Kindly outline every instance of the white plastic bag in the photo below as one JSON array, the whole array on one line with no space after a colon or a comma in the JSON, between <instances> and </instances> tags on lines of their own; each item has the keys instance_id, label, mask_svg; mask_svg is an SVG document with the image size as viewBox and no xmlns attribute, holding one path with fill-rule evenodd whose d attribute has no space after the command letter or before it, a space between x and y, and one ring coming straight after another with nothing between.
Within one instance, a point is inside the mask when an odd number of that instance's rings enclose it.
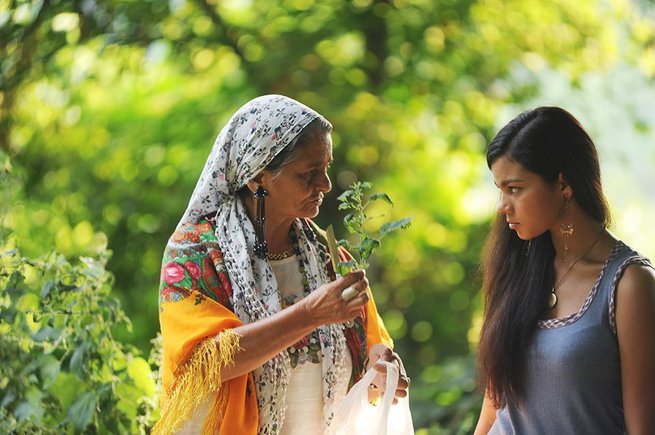
<instances>
[{"instance_id":1,"label":"white plastic bag","mask_svg":"<svg viewBox=\"0 0 655 435\"><path fill-rule=\"evenodd\" d=\"M374 368L369 369L364 375L360 381L353 386L335 412L333 427L337 435L413 435L414 431L412 422L408 396L399 399L395 405L392 404L399 377L397 366L385 361L387 368L387 375L385 393L376 405L370 404L368 400L368 387L375 377L377 372Z\"/></svg>"}]
</instances>

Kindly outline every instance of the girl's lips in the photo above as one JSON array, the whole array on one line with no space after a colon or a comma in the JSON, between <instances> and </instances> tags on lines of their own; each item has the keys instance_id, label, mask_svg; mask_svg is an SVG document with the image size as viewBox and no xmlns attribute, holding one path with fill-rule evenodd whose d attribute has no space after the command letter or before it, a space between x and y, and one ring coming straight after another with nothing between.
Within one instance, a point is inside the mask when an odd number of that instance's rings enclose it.
<instances>
[{"instance_id":1,"label":"girl's lips","mask_svg":"<svg viewBox=\"0 0 655 435\"><path fill-rule=\"evenodd\" d=\"M509 227L511 230L515 230L519 225L518 223L509 223Z\"/></svg>"}]
</instances>

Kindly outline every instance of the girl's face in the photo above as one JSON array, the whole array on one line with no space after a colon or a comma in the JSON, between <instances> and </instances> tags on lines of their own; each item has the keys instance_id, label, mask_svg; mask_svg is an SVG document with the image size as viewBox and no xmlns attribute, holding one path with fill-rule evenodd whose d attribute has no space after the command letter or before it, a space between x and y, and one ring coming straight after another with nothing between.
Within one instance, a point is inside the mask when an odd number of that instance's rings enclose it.
<instances>
[{"instance_id":1,"label":"girl's face","mask_svg":"<svg viewBox=\"0 0 655 435\"><path fill-rule=\"evenodd\" d=\"M539 236L548 230L558 229L558 220L565 201L565 194L570 195L570 188L562 181L562 177L552 183L545 182L541 176L524 168L521 164L511 160L506 156L501 156L491 166L491 171L493 175L495 185L500 189L500 196L498 204L498 213L505 216L509 228L515 231L520 239L529 240Z\"/></svg>"},{"instance_id":2,"label":"girl's face","mask_svg":"<svg viewBox=\"0 0 655 435\"><path fill-rule=\"evenodd\" d=\"M322 203L324 194L330 191L332 186L327 171L333 159L332 154L332 141L330 135L326 135L320 140L316 140L305 145L297 158L284 166L277 174L264 170L261 183L268 192L266 200L266 214L268 220L292 220L296 218L312 218L316 216Z\"/></svg>"}]
</instances>

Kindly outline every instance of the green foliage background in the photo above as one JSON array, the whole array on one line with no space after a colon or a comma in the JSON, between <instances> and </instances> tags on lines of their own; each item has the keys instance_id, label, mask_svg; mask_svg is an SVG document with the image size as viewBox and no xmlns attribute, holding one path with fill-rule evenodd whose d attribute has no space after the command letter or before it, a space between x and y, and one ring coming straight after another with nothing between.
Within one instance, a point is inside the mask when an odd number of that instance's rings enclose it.
<instances>
[{"instance_id":1,"label":"green foliage background","mask_svg":"<svg viewBox=\"0 0 655 435\"><path fill-rule=\"evenodd\" d=\"M495 198L484 160L484 147L499 126L525 108L549 103L572 108L598 141L602 156L613 157L640 180L637 188L615 177L605 182L621 184L620 201L633 198L617 215L619 234L655 237L639 224L653 213L650 169L655 162L653 102L655 67L655 25L652 2L581 0L352 0L141 0L0 0L0 171L2 186L0 225L3 253L18 246L23 259L36 259L53 250L75 265L78 257L110 258L106 266L113 277L109 298L119 298L133 329L117 323L113 334L131 355L148 355L158 329L157 290L161 257L166 241L182 213L216 134L234 110L251 98L264 93L280 93L296 98L324 114L334 125L334 190L326 199L318 220L321 225L335 224L338 237L345 237L335 198L356 179L373 181L374 189L388 193L396 204L392 217L413 216L411 229L387 237L367 272L382 314L413 379L412 408L416 427L431 433L469 433L480 402L472 356L480 321L478 254L494 209ZM38 330L21 329L15 322L7 328L29 341ZM637 149L637 160L621 160L615 149ZM627 76L632 86L613 88L607 84ZM611 136L618 113L625 135ZM42 283L23 289L39 296ZM47 270L58 257L54 256L36 269ZM22 381L5 376L0 382L19 385ZM14 302L1 305L4 317ZM613 164L606 172L621 174ZM142 388L143 397L154 397Z\"/></svg>"}]
</instances>

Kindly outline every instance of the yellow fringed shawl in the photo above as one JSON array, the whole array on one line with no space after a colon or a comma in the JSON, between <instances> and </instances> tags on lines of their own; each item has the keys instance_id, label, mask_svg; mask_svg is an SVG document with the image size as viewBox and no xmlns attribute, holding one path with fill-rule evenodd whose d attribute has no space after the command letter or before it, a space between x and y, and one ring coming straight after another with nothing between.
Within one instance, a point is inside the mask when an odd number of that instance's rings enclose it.
<instances>
[{"instance_id":1,"label":"yellow fringed shawl","mask_svg":"<svg viewBox=\"0 0 655 435\"><path fill-rule=\"evenodd\" d=\"M164 354L162 369L163 387L161 402L161 418L153 429L153 434L171 434L190 418L194 409L204 402L210 394L217 393L216 400L211 408L203 426L202 434L257 434L258 411L251 375L243 375L223 383L221 379L221 368L233 364L235 354L239 349L239 336L231 329L242 324L230 310L195 291L191 296L178 301L162 304L160 315Z\"/></svg>"}]
</instances>

